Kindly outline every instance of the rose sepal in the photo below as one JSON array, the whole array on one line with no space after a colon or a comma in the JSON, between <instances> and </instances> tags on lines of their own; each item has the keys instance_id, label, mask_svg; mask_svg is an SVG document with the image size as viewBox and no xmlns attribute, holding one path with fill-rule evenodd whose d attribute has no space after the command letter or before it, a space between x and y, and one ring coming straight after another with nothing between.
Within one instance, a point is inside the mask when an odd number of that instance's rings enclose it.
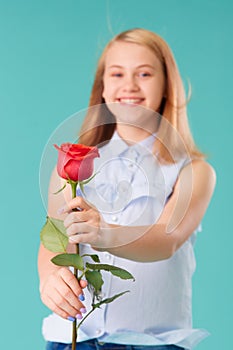
<instances>
[{"instance_id":1,"label":"rose sepal","mask_svg":"<svg viewBox=\"0 0 233 350\"><path fill-rule=\"evenodd\" d=\"M57 194L63 191L65 188L67 184L67 182L65 182L65 184L61 187L63 188L61 188L55 192L53 192L53 194Z\"/></svg>"}]
</instances>

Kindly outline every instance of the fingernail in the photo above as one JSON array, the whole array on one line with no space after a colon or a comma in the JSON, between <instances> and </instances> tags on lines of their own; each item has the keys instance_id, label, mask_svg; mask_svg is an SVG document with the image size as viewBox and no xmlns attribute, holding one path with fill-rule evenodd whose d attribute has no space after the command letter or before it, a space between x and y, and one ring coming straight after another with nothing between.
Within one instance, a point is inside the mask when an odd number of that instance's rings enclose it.
<instances>
[{"instance_id":1,"label":"fingernail","mask_svg":"<svg viewBox=\"0 0 233 350\"><path fill-rule=\"evenodd\" d=\"M67 318L68 320L73 322L74 320L75 322L75 318L71 316L68 316Z\"/></svg>"},{"instance_id":2,"label":"fingernail","mask_svg":"<svg viewBox=\"0 0 233 350\"><path fill-rule=\"evenodd\" d=\"M76 317L77 319L81 320L82 319L82 315L81 314L77 314Z\"/></svg>"},{"instance_id":3,"label":"fingernail","mask_svg":"<svg viewBox=\"0 0 233 350\"><path fill-rule=\"evenodd\" d=\"M85 309L87 308L81 308L80 311L83 315L84 312L85 314L87 310Z\"/></svg>"},{"instance_id":4,"label":"fingernail","mask_svg":"<svg viewBox=\"0 0 233 350\"><path fill-rule=\"evenodd\" d=\"M78 297L80 301L84 301L85 300L85 296L82 294L81 293Z\"/></svg>"}]
</instances>

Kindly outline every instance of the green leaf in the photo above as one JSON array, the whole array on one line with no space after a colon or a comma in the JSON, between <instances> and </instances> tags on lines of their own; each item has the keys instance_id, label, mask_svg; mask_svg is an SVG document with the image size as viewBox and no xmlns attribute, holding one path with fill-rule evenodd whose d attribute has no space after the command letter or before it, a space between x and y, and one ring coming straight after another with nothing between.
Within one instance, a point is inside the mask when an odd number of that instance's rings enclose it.
<instances>
[{"instance_id":1,"label":"green leaf","mask_svg":"<svg viewBox=\"0 0 233 350\"><path fill-rule=\"evenodd\" d=\"M81 256L83 257L87 256L90 257L94 262L99 263L100 261L99 256L95 254L85 254Z\"/></svg>"},{"instance_id":2,"label":"green leaf","mask_svg":"<svg viewBox=\"0 0 233 350\"><path fill-rule=\"evenodd\" d=\"M102 278L102 276L100 272L98 271L88 271L90 270L86 271L85 276L89 284L90 283L94 288L96 293L101 290L101 288L104 282Z\"/></svg>"},{"instance_id":3,"label":"green leaf","mask_svg":"<svg viewBox=\"0 0 233 350\"><path fill-rule=\"evenodd\" d=\"M107 304L112 302L116 299L125 294L129 292L128 290L126 291L125 291L115 295L115 296L108 298L104 299L98 303L94 304L93 307L94 308L98 308L103 304Z\"/></svg>"},{"instance_id":4,"label":"green leaf","mask_svg":"<svg viewBox=\"0 0 233 350\"><path fill-rule=\"evenodd\" d=\"M44 246L44 247L53 252L57 253L62 252L66 252L66 250L68 243L68 236L66 235L66 231L62 221L54 218L47 217L47 220L40 233L40 237L41 241Z\"/></svg>"},{"instance_id":5,"label":"green leaf","mask_svg":"<svg viewBox=\"0 0 233 350\"><path fill-rule=\"evenodd\" d=\"M84 270L84 266L83 261L80 255L76 254L71 254L65 253L67 254L60 254L51 259L51 261L55 264L59 266L71 266L77 269L82 271Z\"/></svg>"},{"instance_id":6,"label":"green leaf","mask_svg":"<svg viewBox=\"0 0 233 350\"><path fill-rule=\"evenodd\" d=\"M104 270L109 272L116 276L121 278L122 279L131 279L135 280L131 273L121 268L114 266L106 264L92 264L87 262L86 265L89 268L93 270Z\"/></svg>"}]
</instances>

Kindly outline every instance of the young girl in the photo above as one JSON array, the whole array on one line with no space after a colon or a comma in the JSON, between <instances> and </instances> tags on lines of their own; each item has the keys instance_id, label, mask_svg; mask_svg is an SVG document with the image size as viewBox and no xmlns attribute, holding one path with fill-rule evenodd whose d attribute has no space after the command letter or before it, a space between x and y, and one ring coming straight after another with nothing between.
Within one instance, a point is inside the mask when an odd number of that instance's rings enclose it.
<instances>
[{"instance_id":1,"label":"young girl","mask_svg":"<svg viewBox=\"0 0 233 350\"><path fill-rule=\"evenodd\" d=\"M72 252L76 243L80 243L81 254L97 252L102 263L114 264L130 271L136 279L134 283L112 278L110 274L104 275L103 298L128 289L130 293L99 309L86 319L79 332L77 349L176 349L191 349L207 335L206 331L192 328L191 292L191 281L195 266L193 246L201 221L210 201L215 185L215 173L195 145L188 125L185 94L180 75L171 51L163 39L154 33L143 29L134 29L122 33L113 38L106 47L99 61L90 100L90 107L80 133L79 143L98 146L100 157L95 162L96 177L85 187L85 195L79 190L76 198L70 199L70 188L57 195L49 195L48 215L64 220ZM47 349L71 349L72 320L76 317L80 320L90 306L90 296L85 281L78 282L69 269L53 265L49 260L55 255L41 246L39 256L40 289L42 302L54 312L43 321L43 334L47 342ZM54 169L49 193L55 192L60 185L60 178ZM82 211L72 212L78 206Z\"/></svg>"}]
</instances>

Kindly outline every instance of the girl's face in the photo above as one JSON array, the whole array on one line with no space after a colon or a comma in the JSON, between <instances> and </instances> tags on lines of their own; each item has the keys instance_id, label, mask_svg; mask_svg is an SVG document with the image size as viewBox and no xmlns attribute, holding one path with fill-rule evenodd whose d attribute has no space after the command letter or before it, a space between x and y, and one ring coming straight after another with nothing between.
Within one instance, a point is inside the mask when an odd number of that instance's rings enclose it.
<instances>
[{"instance_id":1,"label":"girl's face","mask_svg":"<svg viewBox=\"0 0 233 350\"><path fill-rule=\"evenodd\" d=\"M145 107L157 112L161 104L161 101L165 91L165 80L162 65L161 63L154 53L148 48L144 46L132 43L122 42L119 41L114 43L107 51L105 62L105 70L103 78L104 88L102 96L107 104L114 102L124 106L130 107L139 106Z\"/></svg>"}]
</instances>

